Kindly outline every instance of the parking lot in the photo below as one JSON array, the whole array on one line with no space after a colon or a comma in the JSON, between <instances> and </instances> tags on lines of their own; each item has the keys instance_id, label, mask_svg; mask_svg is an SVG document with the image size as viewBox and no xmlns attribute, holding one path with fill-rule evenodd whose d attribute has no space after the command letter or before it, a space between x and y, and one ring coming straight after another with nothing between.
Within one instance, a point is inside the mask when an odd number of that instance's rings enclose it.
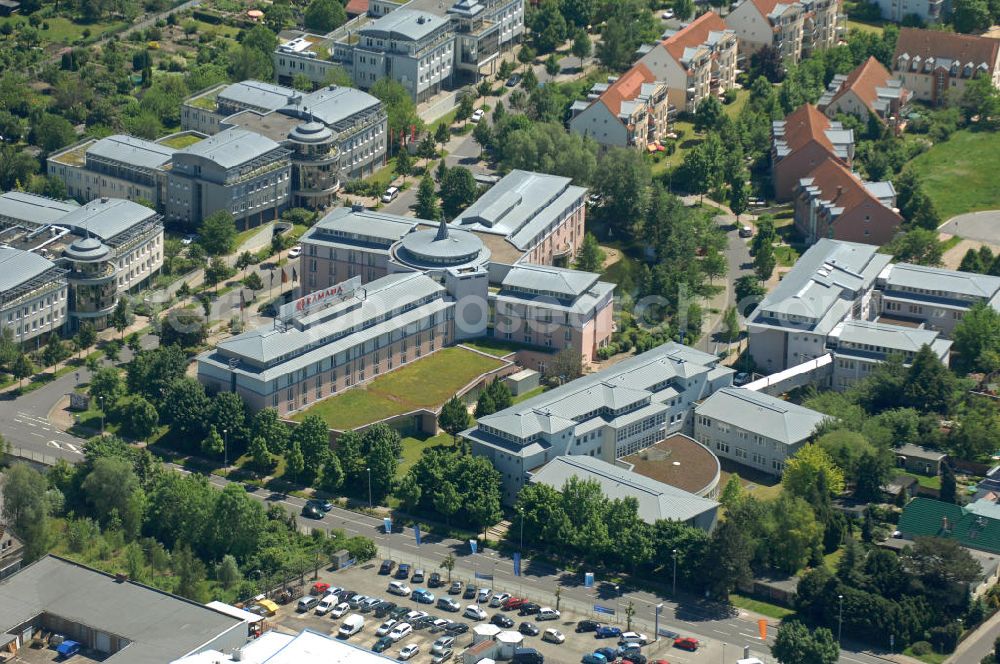
<instances>
[{"instance_id":1,"label":"parking lot","mask_svg":"<svg viewBox=\"0 0 1000 664\"><path fill-rule=\"evenodd\" d=\"M360 566L338 571L320 570L319 581L365 595L393 602L401 608L424 611L431 615L468 626L468 631L455 635L453 662L461 662L461 653L473 643L473 627L487 623L497 614L507 615L515 624L508 630L514 631L525 621L535 624L539 630L539 636L525 635L521 646L535 648L544 655L546 664L578 664L585 655L600 647L617 648L618 638L597 639L593 632L575 633L575 626L580 619L593 619L593 615L578 615L562 606L557 620L538 621L536 616L519 616L517 610L505 611L498 607L490 607L487 602L479 604L487 614L482 621L463 616L466 607L477 602L459 595L448 595L447 571L428 567L425 573L440 572L444 583L443 587L427 589L436 596L433 604L420 604L410 597L395 596L387 592L389 582L395 580L395 569L391 576L379 575L379 560ZM339 618L317 615L314 609L299 613L294 600L280 608L278 614L270 619L280 630L295 633L307 628L324 634L335 635L348 616L358 613L365 618L362 630L346 639L353 644L370 650L379 639L375 632L386 618L377 617L371 612L352 609ZM709 643L693 653L674 648L670 639L661 639L642 647L642 653L650 664L658 660L679 664L695 662L720 661L722 644ZM419 651L410 661L424 663L432 661L432 645L436 638L447 635L446 631L425 627L413 631L385 650L383 654L396 659L402 648L411 644L419 645ZM452 597L462 604L459 612L450 612L438 607L436 601L442 597ZM551 627L564 634L565 642L560 644L543 641L542 636ZM480 587L490 588L491 581L477 581L456 575L451 578L463 582L463 589L470 582ZM537 598L528 595L527 599L543 606L555 608L555 597ZM405 583L412 589L427 588L427 583L413 583L411 566L410 578ZM498 593L505 591L524 598L517 588L507 589L497 587L492 590ZM731 646L725 654L735 660L738 655L737 649ZM300 594L307 594L313 582L308 579ZM638 626L635 631L644 632L652 638L652 631Z\"/></svg>"}]
</instances>

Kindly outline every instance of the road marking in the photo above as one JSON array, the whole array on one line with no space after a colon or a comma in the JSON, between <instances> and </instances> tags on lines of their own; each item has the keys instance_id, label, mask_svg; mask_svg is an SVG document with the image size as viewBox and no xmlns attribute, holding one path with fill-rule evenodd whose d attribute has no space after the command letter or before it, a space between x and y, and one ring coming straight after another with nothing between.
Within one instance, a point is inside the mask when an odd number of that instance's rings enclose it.
<instances>
[{"instance_id":1,"label":"road marking","mask_svg":"<svg viewBox=\"0 0 1000 664\"><path fill-rule=\"evenodd\" d=\"M30 432L29 431L30 435L42 438L46 437L44 435L44 434L34 432Z\"/></svg>"}]
</instances>

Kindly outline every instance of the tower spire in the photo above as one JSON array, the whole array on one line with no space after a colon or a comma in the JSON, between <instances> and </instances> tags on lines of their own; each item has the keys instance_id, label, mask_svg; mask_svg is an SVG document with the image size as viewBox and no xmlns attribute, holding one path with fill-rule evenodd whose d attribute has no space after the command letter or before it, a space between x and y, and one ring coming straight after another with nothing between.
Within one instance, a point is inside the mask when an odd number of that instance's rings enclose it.
<instances>
[{"instance_id":1,"label":"tower spire","mask_svg":"<svg viewBox=\"0 0 1000 664\"><path fill-rule=\"evenodd\" d=\"M440 222L438 230L434 241L439 241L448 239L449 235L448 226L446 221L442 218Z\"/></svg>"}]
</instances>

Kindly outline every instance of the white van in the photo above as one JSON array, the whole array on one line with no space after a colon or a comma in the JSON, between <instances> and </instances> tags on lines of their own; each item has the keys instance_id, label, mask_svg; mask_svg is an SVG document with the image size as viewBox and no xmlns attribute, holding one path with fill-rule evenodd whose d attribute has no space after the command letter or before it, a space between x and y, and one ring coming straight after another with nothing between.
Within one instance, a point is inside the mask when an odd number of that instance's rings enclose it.
<instances>
[{"instance_id":1,"label":"white van","mask_svg":"<svg viewBox=\"0 0 1000 664\"><path fill-rule=\"evenodd\" d=\"M388 203L394 200L398 197L399 193L399 188L395 186L389 186L382 196L381 199L383 203Z\"/></svg>"},{"instance_id":2,"label":"white van","mask_svg":"<svg viewBox=\"0 0 1000 664\"><path fill-rule=\"evenodd\" d=\"M328 594L322 598L316 607L315 611L316 615L324 615L337 605L339 596L335 594Z\"/></svg>"},{"instance_id":3,"label":"white van","mask_svg":"<svg viewBox=\"0 0 1000 664\"><path fill-rule=\"evenodd\" d=\"M365 622L364 618L360 615L356 614L352 614L345 619L337 634L343 638L349 637L361 631L364 626Z\"/></svg>"}]
</instances>

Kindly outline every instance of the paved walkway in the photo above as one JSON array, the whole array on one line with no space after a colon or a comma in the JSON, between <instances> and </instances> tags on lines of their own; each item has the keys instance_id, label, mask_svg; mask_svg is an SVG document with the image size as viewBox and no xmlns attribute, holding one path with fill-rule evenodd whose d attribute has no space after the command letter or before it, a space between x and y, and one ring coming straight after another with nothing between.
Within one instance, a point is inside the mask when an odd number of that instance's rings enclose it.
<instances>
[{"instance_id":1,"label":"paved walkway","mask_svg":"<svg viewBox=\"0 0 1000 664\"><path fill-rule=\"evenodd\" d=\"M995 245L1000 245L1000 209L990 211L981 211L959 215L952 218L940 226L938 230L943 233L960 236L965 239L981 241Z\"/></svg>"}]
</instances>

